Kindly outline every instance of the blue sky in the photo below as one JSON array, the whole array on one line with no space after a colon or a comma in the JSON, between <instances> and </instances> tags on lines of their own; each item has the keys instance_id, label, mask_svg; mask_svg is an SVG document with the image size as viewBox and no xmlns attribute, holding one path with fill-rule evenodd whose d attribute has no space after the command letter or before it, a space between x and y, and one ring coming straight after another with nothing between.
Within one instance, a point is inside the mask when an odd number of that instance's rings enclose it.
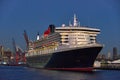
<instances>
[{"instance_id":1,"label":"blue sky","mask_svg":"<svg viewBox=\"0 0 120 80\"><path fill-rule=\"evenodd\" d=\"M105 45L103 50L101 51L105 53L110 52L112 53L112 49L113 47L117 47L120 52L120 1L118 0L0 0L0 44L6 46L4 47L12 48L12 38L13 36L15 40L17 45L24 49L25 47L25 43L23 35L24 30L26 30L29 36L29 38L33 40L37 38L36 37L37 32L40 32L41 35L46 28L47 30L48 25L51 24L51 23L56 25L57 26L61 26L61 24L68 24L71 19L72 21L73 17L73 15L75 12L82 26L88 26L97 28L101 29L101 33L98 37L98 41L103 44Z\"/></svg>"}]
</instances>

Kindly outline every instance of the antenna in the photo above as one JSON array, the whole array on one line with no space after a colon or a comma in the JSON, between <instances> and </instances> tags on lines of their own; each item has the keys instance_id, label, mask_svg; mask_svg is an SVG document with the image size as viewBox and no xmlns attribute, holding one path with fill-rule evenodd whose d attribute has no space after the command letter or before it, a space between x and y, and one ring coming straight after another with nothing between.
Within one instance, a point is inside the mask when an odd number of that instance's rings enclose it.
<instances>
[{"instance_id":1,"label":"antenna","mask_svg":"<svg viewBox=\"0 0 120 80\"><path fill-rule=\"evenodd\" d=\"M69 21L69 26L72 26L71 21Z\"/></svg>"},{"instance_id":2,"label":"antenna","mask_svg":"<svg viewBox=\"0 0 120 80\"><path fill-rule=\"evenodd\" d=\"M77 21L76 14L74 14L74 19L73 26L77 26Z\"/></svg>"},{"instance_id":3,"label":"antenna","mask_svg":"<svg viewBox=\"0 0 120 80\"><path fill-rule=\"evenodd\" d=\"M78 20L76 16L76 14L74 14L74 18L73 25L74 27L79 26L80 26L80 22L78 22Z\"/></svg>"}]
</instances>

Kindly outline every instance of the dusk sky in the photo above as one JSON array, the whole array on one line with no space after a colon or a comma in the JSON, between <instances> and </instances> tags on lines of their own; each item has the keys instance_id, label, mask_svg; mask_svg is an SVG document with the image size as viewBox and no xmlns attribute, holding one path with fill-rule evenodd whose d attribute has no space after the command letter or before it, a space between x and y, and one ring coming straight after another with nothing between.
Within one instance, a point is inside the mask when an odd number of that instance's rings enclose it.
<instances>
[{"instance_id":1,"label":"dusk sky","mask_svg":"<svg viewBox=\"0 0 120 80\"><path fill-rule=\"evenodd\" d=\"M41 35L47 29L49 24L53 24L56 26L61 26L63 23L67 25L68 25L70 20L72 22L74 13L76 14L81 24L81 26L88 26L101 29L101 33L98 37L97 39L100 43L105 45L102 51L104 53L111 52L112 54L112 49L113 47L117 47L120 54L120 1L118 0L0 0L0 45L2 45L8 48L12 49L12 38L14 38L16 42L16 44L20 46L21 48L25 49L25 41L23 35L24 30L26 30L28 34L29 38L29 39L34 40L36 39L36 35L38 31Z\"/></svg>"}]
</instances>

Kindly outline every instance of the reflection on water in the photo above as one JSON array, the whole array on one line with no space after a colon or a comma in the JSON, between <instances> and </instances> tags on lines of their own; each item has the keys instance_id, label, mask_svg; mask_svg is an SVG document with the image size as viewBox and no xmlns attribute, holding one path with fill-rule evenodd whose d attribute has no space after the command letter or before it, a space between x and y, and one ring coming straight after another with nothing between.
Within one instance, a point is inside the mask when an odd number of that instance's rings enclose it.
<instances>
[{"instance_id":1,"label":"reflection on water","mask_svg":"<svg viewBox=\"0 0 120 80\"><path fill-rule=\"evenodd\" d=\"M45 76L49 77L53 80L57 80L55 79L60 80L90 80L97 79L97 75L98 77L99 72L75 72L61 71L56 71L48 70L50 71L47 70L43 70L42 72Z\"/></svg>"},{"instance_id":2,"label":"reflection on water","mask_svg":"<svg viewBox=\"0 0 120 80\"><path fill-rule=\"evenodd\" d=\"M2 67L4 66L0 66L0 80L119 80L120 78L120 71L116 71L112 70L112 71L107 70L109 71L105 70L96 70L92 72L76 72L60 71L51 70L37 69L23 67L7 66Z\"/></svg>"}]
</instances>

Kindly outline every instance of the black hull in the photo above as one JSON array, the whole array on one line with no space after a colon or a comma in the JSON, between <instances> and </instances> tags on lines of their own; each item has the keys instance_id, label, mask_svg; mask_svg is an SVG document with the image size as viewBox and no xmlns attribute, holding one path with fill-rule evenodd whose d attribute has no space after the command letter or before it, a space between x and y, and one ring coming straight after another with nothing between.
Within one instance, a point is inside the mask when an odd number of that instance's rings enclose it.
<instances>
[{"instance_id":1,"label":"black hull","mask_svg":"<svg viewBox=\"0 0 120 80\"><path fill-rule=\"evenodd\" d=\"M102 47L103 46L99 46L95 47L90 47L82 48L78 48L71 50L66 51L58 52L51 54L38 55L38 56L27 57L28 64L32 67L41 68L51 69L56 70L65 70L80 71L92 71L94 62L99 52L101 51Z\"/></svg>"}]
</instances>

